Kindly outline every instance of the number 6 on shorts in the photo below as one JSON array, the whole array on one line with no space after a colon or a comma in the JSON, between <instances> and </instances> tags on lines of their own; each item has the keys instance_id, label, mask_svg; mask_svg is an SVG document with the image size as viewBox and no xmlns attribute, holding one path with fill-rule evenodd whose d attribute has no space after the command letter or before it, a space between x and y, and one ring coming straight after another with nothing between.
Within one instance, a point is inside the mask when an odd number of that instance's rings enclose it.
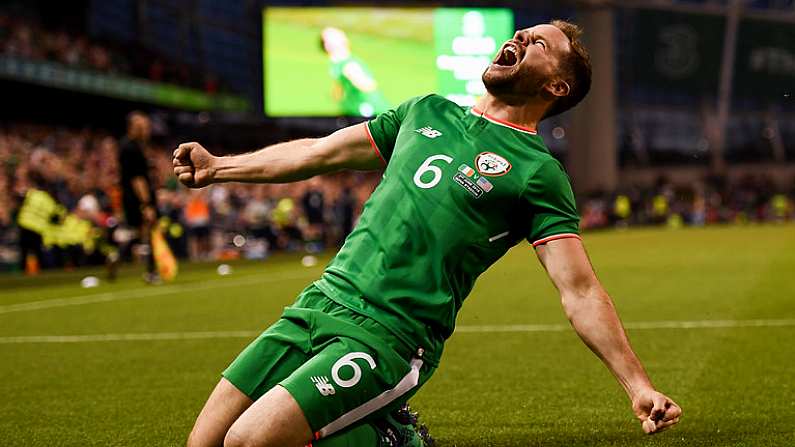
<instances>
[{"instance_id":1,"label":"number 6 on shorts","mask_svg":"<svg viewBox=\"0 0 795 447\"><path fill-rule=\"evenodd\" d=\"M353 352L345 355L335 362L331 370L332 378L337 385L344 388L349 388L355 386L360 380L362 375L361 366L352 360L357 359L362 359L367 362L371 370L376 368L376 364L372 356L363 352ZM349 379L342 379L339 374L340 370L346 366L351 368L353 371L353 376Z\"/></svg>"}]
</instances>

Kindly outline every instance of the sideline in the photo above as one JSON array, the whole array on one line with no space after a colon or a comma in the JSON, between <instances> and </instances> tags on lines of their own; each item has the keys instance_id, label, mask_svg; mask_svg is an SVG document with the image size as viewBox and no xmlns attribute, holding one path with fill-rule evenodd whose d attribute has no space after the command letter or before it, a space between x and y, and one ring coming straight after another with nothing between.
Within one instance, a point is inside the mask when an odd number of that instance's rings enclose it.
<instances>
[{"instance_id":1,"label":"sideline","mask_svg":"<svg viewBox=\"0 0 795 447\"><path fill-rule=\"evenodd\" d=\"M249 338L259 335L262 331L252 331L220 331L186 332L137 333L117 334L63 335L27 336L16 336L0 337L0 344L45 343L74 343L97 342L128 341L196 340L200 339ZM682 329L737 328L772 327L795 327L795 319L760 319L756 320L716 320L625 322L625 328L633 330ZM561 332L572 330L569 325L560 324L550 325L517 325L461 326L457 328L455 332L469 333L542 332Z\"/></svg>"}]
</instances>

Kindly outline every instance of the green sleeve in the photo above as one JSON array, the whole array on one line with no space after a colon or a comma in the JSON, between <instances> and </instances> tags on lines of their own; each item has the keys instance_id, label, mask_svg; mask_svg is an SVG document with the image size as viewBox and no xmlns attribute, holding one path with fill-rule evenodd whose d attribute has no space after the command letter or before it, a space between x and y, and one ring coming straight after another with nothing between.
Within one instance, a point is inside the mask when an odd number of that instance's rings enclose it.
<instances>
[{"instance_id":1,"label":"green sleeve","mask_svg":"<svg viewBox=\"0 0 795 447\"><path fill-rule=\"evenodd\" d=\"M529 224L527 235L527 241L536 246L555 236L569 236L576 237L579 233L579 218L573 193L568 176L559 162L553 159L549 159L543 163L529 181L522 198L528 208Z\"/></svg>"},{"instance_id":2,"label":"green sleeve","mask_svg":"<svg viewBox=\"0 0 795 447\"><path fill-rule=\"evenodd\" d=\"M385 163L388 163L394 150L394 146L402 123L410 110L422 97L415 97L401 104L397 107L386 111L380 114L375 118L367 122L367 128L373 147Z\"/></svg>"}]
</instances>

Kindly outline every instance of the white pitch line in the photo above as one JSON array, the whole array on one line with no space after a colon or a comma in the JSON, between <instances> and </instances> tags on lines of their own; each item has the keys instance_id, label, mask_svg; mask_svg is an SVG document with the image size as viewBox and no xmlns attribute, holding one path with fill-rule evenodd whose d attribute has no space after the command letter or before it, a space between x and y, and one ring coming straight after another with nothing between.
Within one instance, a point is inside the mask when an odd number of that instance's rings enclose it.
<instances>
[{"instance_id":1,"label":"white pitch line","mask_svg":"<svg viewBox=\"0 0 795 447\"><path fill-rule=\"evenodd\" d=\"M97 342L124 341L147 341L170 340L185 340L231 338L249 338L260 334L262 331L208 331L204 332L172 332L150 333L104 334L78 335L44 336L24 336L0 337L0 344L37 343L74 343Z\"/></svg>"},{"instance_id":2,"label":"white pitch line","mask_svg":"<svg viewBox=\"0 0 795 447\"><path fill-rule=\"evenodd\" d=\"M634 330L667 329L737 328L748 327L788 327L795 326L795 319L757 319L755 320L728 320L662 321L628 322L624 323L624 328ZM456 332L469 333L532 332L562 332L572 330L571 326L566 324L548 324L544 325L494 325L472 326L460 326L456 328Z\"/></svg>"},{"instance_id":3,"label":"white pitch line","mask_svg":"<svg viewBox=\"0 0 795 447\"><path fill-rule=\"evenodd\" d=\"M144 288L114 292L103 293L29 302L0 306L0 314L38 310L60 307L81 305L130 299L134 299L166 295L177 293L200 291L223 287L234 287L243 285L267 283L297 279L303 279L309 276L309 272L298 275L285 275L279 276L251 275L243 278L235 279L206 281L190 284L178 285L148 286ZM312 276L318 276L314 272Z\"/></svg>"},{"instance_id":4,"label":"white pitch line","mask_svg":"<svg viewBox=\"0 0 795 447\"><path fill-rule=\"evenodd\" d=\"M241 338L249 338L259 335L261 331L242 330L238 331L169 332L149 333L67 335L18 336L0 337L0 344L47 343L73 343L96 342L127 341L191 340L202 339ZM782 319L778 320L716 320L627 322L624 327L639 330L662 329L694 329L727 328L778 327L790 327L795 326L795 319ZM563 324L551 324L547 325L521 325L459 326L455 332L472 333L537 332L562 332L572 330L570 326Z\"/></svg>"}]
</instances>

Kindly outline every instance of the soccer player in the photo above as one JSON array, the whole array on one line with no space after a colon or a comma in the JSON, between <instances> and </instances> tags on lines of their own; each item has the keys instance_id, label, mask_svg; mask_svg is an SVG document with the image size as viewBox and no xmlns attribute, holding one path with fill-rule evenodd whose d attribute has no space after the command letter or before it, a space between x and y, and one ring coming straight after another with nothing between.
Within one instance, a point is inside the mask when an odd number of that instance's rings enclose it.
<instances>
[{"instance_id":1,"label":"soccer player","mask_svg":"<svg viewBox=\"0 0 795 447\"><path fill-rule=\"evenodd\" d=\"M682 409L655 389L631 347L612 303L594 273L578 233L578 217L569 179L535 131L538 121L576 106L590 88L591 65L577 26L560 20L517 31L513 39L505 43L482 77L488 92L474 108L463 108L435 94L413 99L365 123L343 129L323 138L291 141L245 155L215 158L197 143L183 143L174 152L175 175L187 186L200 187L216 182L290 182L341 169L385 169L383 178L365 206L359 222L320 279L306 288L291 307L229 366L199 416L188 443L195 446L303 446L316 439L315 445L374 445L352 439L369 427L377 428L432 375L439 362L445 340L453 334L455 317L478 276L516 244L527 239L559 291L565 313L582 340L600 357L626 391L645 432L656 433L678 423Z\"/></svg>"},{"instance_id":2,"label":"soccer player","mask_svg":"<svg viewBox=\"0 0 795 447\"><path fill-rule=\"evenodd\" d=\"M327 27L321 33L321 46L328 56L330 61L330 74L335 82L334 97L339 101L342 113L346 115L355 116L371 117L384 111L388 108L388 104L372 74L362 60L352 55L349 40L345 32L337 28Z\"/></svg>"}]
</instances>

